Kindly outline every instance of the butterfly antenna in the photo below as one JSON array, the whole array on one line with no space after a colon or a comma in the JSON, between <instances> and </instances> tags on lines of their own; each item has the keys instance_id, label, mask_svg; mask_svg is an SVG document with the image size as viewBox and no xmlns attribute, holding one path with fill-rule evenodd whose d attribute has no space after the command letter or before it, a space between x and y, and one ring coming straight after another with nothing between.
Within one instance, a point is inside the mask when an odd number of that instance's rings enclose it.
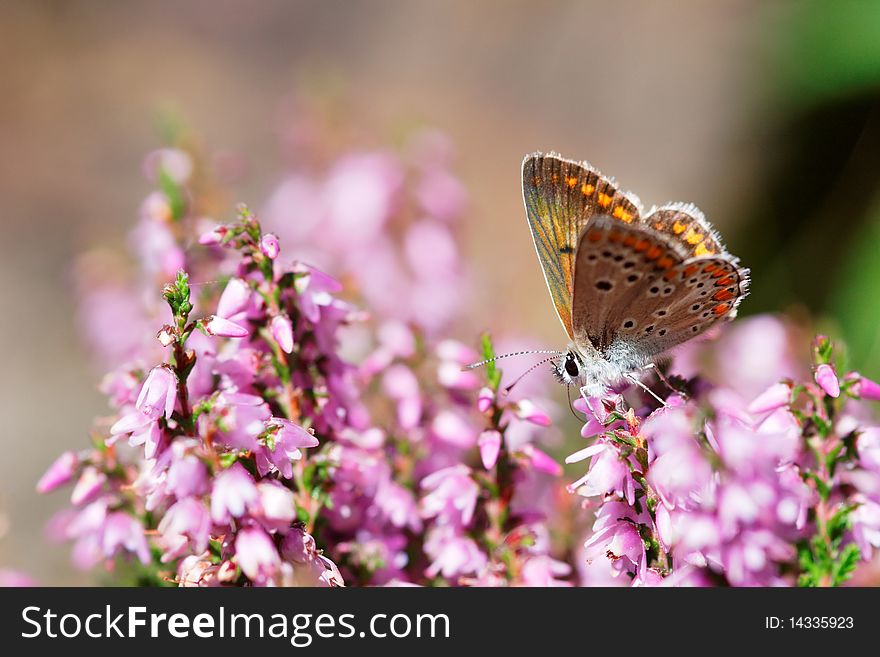
<instances>
[{"instance_id":1,"label":"butterfly antenna","mask_svg":"<svg viewBox=\"0 0 880 657\"><path fill-rule=\"evenodd\" d=\"M519 376L509 385L504 388L503 393L505 396L509 394L513 387L527 375L529 374L539 367L551 361L560 354L557 352L553 352L555 355L544 359L535 364ZM547 353L552 353L550 352L544 352Z\"/></svg>"},{"instance_id":2,"label":"butterfly antenna","mask_svg":"<svg viewBox=\"0 0 880 657\"><path fill-rule=\"evenodd\" d=\"M554 350L527 350L523 351L513 352L496 356L492 358L466 365L461 369L464 371L481 367L485 365L498 360L515 356L534 354L551 354L554 356L560 356L565 355L565 352ZM553 359L552 358L542 361L542 364Z\"/></svg>"}]
</instances>

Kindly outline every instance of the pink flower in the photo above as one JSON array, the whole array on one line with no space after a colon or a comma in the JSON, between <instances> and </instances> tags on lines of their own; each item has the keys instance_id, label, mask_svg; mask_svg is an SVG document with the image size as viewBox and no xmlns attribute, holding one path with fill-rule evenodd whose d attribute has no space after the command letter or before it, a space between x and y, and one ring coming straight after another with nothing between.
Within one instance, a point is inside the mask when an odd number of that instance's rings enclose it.
<instances>
[{"instance_id":1,"label":"pink flower","mask_svg":"<svg viewBox=\"0 0 880 657\"><path fill-rule=\"evenodd\" d=\"M421 419L422 411L422 404L418 380L413 372L403 364L397 364L390 367L386 370L382 378L382 387L384 391L397 405L397 421L402 429L407 430L414 428Z\"/></svg>"},{"instance_id":2,"label":"pink flower","mask_svg":"<svg viewBox=\"0 0 880 657\"><path fill-rule=\"evenodd\" d=\"M235 541L236 560L245 575L255 583L264 584L268 582L279 572L281 565L281 560L277 550L270 536L262 529L258 527L248 527L238 532Z\"/></svg>"},{"instance_id":3,"label":"pink flower","mask_svg":"<svg viewBox=\"0 0 880 657\"><path fill-rule=\"evenodd\" d=\"M822 363L816 369L814 376L816 382L830 397L837 398L840 393L840 387L838 379L833 369L830 365Z\"/></svg>"},{"instance_id":4,"label":"pink flower","mask_svg":"<svg viewBox=\"0 0 880 657\"><path fill-rule=\"evenodd\" d=\"M766 413L780 408L789 404L791 399L791 387L784 383L777 383L772 385L754 399L747 408L748 412L755 414Z\"/></svg>"},{"instance_id":5,"label":"pink flower","mask_svg":"<svg viewBox=\"0 0 880 657\"><path fill-rule=\"evenodd\" d=\"M166 483L168 489L178 498L183 498L193 495L199 495L207 490L208 474L206 466L198 457L191 455L181 455L177 457L176 453L168 469Z\"/></svg>"},{"instance_id":6,"label":"pink flower","mask_svg":"<svg viewBox=\"0 0 880 657\"><path fill-rule=\"evenodd\" d=\"M502 436L498 431L492 430L488 430L481 433L478 439L478 443L482 464L488 470L493 468L497 460L500 450L502 440Z\"/></svg>"},{"instance_id":7,"label":"pink flower","mask_svg":"<svg viewBox=\"0 0 880 657\"><path fill-rule=\"evenodd\" d=\"M288 528L296 518L296 507L293 492L277 481L262 481L257 484L259 495L259 502L257 515L262 521L267 530Z\"/></svg>"},{"instance_id":8,"label":"pink flower","mask_svg":"<svg viewBox=\"0 0 880 657\"><path fill-rule=\"evenodd\" d=\"M880 384L857 373L853 373L851 376L854 383L852 390L858 398L875 401L880 401Z\"/></svg>"},{"instance_id":9,"label":"pink flower","mask_svg":"<svg viewBox=\"0 0 880 657\"><path fill-rule=\"evenodd\" d=\"M272 416L266 423L266 430L269 435L267 439L272 445L262 445L257 455L257 466L263 476L276 468L284 479L290 479L293 475L291 461L302 459L301 448L310 448L318 446L319 442L313 435L303 428L288 420Z\"/></svg>"},{"instance_id":10,"label":"pink flower","mask_svg":"<svg viewBox=\"0 0 880 657\"><path fill-rule=\"evenodd\" d=\"M463 463L436 471L424 478L420 485L423 490L430 491L421 499L421 513L424 518L437 518L438 522L458 526L467 526L472 520L480 488L470 475L470 469Z\"/></svg>"},{"instance_id":11,"label":"pink flower","mask_svg":"<svg viewBox=\"0 0 880 657\"><path fill-rule=\"evenodd\" d=\"M282 351L289 354L293 352L294 342L292 325L288 317L284 314L280 314L273 317L270 324L273 337L278 344Z\"/></svg>"},{"instance_id":12,"label":"pink flower","mask_svg":"<svg viewBox=\"0 0 880 657\"><path fill-rule=\"evenodd\" d=\"M210 536L211 522L210 514L204 504L198 499L190 497L177 502L169 508L158 525L158 529L165 549L161 561L166 563L188 552L197 554L203 552L207 547Z\"/></svg>"},{"instance_id":13,"label":"pink flower","mask_svg":"<svg viewBox=\"0 0 880 657\"><path fill-rule=\"evenodd\" d=\"M547 474L554 476L560 476L563 471L562 467L551 457L531 444L526 444L521 448L521 452L527 457L532 467Z\"/></svg>"},{"instance_id":14,"label":"pink flower","mask_svg":"<svg viewBox=\"0 0 880 657\"><path fill-rule=\"evenodd\" d=\"M277 258L280 252L280 245L277 236L271 233L266 233L262 235L260 242L260 250L265 256L271 260L273 260Z\"/></svg>"},{"instance_id":15,"label":"pink flower","mask_svg":"<svg viewBox=\"0 0 880 657\"><path fill-rule=\"evenodd\" d=\"M71 502L78 506L92 501L97 498L107 481L106 475L95 467L89 466L83 470L76 485L73 490L71 497Z\"/></svg>"},{"instance_id":16,"label":"pink flower","mask_svg":"<svg viewBox=\"0 0 880 657\"><path fill-rule=\"evenodd\" d=\"M228 232L228 228L222 225L218 225L200 234L198 241L199 244L207 246L215 246L220 244Z\"/></svg>"},{"instance_id":17,"label":"pink flower","mask_svg":"<svg viewBox=\"0 0 880 657\"><path fill-rule=\"evenodd\" d=\"M598 450L598 444L592 447L596 449L587 448L578 453L582 458L592 457L588 473L567 487L571 491L577 491L580 495L589 497L614 492L625 496L627 500L634 500L634 485L629 469L626 464L619 456L617 451L612 445L602 442L602 448Z\"/></svg>"},{"instance_id":18,"label":"pink flower","mask_svg":"<svg viewBox=\"0 0 880 657\"><path fill-rule=\"evenodd\" d=\"M240 517L244 514L246 509L256 504L260 497L251 475L237 462L216 477L213 486L211 500L211 516L216 523L227 523L230 517Z\"/></svg>"},{"instance_id":19,"label":"pink flower","mask_svg":"<svg viewBox=\"0 0 880 657\"><path fill-rule=\"evenodd\" d=\"M521 582L522 586L547 587L571 587L572 583L559 578L570 576L572 570L570 565L546 555L536 555L527 559L523 565L521 575Z\"/></svg>"},{"instance_id":20,"label":"pink flower","mask_svg":"<svg viewBox=\"0 0 880 657\"><path fill-rule=\"evenodd\" d=\"M461 365L455 362L449 361L442 361L438 366L438 380L442 386L453 389L464 390L471 390L476 389L479 385L480 379L474 371L462 370Z\"/></svg>"},{"instance_id":21,"label":"pink flower","mask_svg":"<svg viewBox=\"0 0 880 657\"><path fill-rule=\"evenodd\" d=\"M151 561L149 549L144 532L142 524L131 516L123 512L113 512L106 516L101 543L101 547L105 557L112 557L121 548L137 555L142 564L147 565Z\"/></svg>"},{"instance_id":22,"label":"pink flower","mask_svg":"<svg viewBox=\"0 0 880 657\"><path fill-rule=\"evenodd\" d=\"M217 337L236 338L242 338L249 336L249 330L226 319L216 315L213 315L206 318L203 325L208 335Z\"/></svg>"},{"instance_id":23,"label":"pink flower","mask_svg":"<svg viewBox=\"0 0 880 657\"><path fill-rule=\"evenodd\" d=\"M545 427L551 425L551 419L548 415L529 400L524 399L519 401L517 405L517 416L522 419L537 425Z\"/></svg>"},{"instance_id":24,"label":"pink flower","mask_svg":"<svg viewBox=\"0 0 880 657\"><path fill-rule=\"evenodd\" d=\"M482 569L487 562L487 558L472 539L458 535L452 527L440 527L431 530L425 543L425 551L433 561L425 571L426 576L432 578L438 575L449 578L464 574L475 573Z\"/></svg>"},{"instance_id":25,"label":"pink flower","mask_svg":"<svg viewBox=\"0 0 880 657\"><path fill-rule=\"evenodd\" d=\"M383 479L377 488L374 503L393 526L399 528L408 527L415 531L421 531L422 523L418 513L418 507L413 492L390 479Z\"/></svg>"},{"instance_id":26,"label":"pink flower","mask_svg":"<svg viewBox=\"0 0 880 657\"><path fill-rule=\"evenodd\" d=\"M243 321L252 297L252 291L247 282L242 279L237 277L232 277L228 282L218 301L217 308L217 316L234 321Z\"/></svg>"},{"instance_id":27,"label":"pink flower","mask_svg":"<svg viewBox=\"0 0 880 657\"><path fill-rule=\"evenodd\" d=\"M495 400L495 395L493 389L486 387L480 389L477 398L477 407L480 412L483 413L487 412L491 407Z\"/></svg>"},{"instance_id":28,"label":"pink flower","mask_svg":"<svg viewBox=\"0 0 880 657\"><path fill-rule=\"evenodd\" d=\"M591 561L595 559L605 557L614 561L625 560L623 567L632 572L638 572L645 564L646 556L645 545L634 523L627 521L624 517L614 518L609 512L598 517L593 527L594 533L585 543L587 561ZM604 505L603 511L609 507L623 506L614 503Z\"/></svg>"},{"instance_id":29,"label":"pink flower","mask_svg":"<svg viewBox=\"0 0 880 657\"><path fill-rule=\"evenodd\" d=\"M136 408L153 421L162 416L169 419L173 412L177 391L177 377L169 366L161 365L153 368L148 375L142 387L136 403Z\"/></svg>"},{"instance_id":30,"label":"pink flower","mask_svg":"<svg viewBox=\"0 0 880 657\"><path fill-rule=\"evenodd\" d=\"M75 473L78 463L78 457L72 452L68 451L60 455L50 466L40 479L37 485L37 491L40 493L47 493L69 482Z\"/></svg>"},{"instance_id":31,"label":"pink flower","mask_svg":"<svg viewBox=\"0 0 880 657\"><path fill-rule=\"evenodd\" d=\"M344 581L335 564L327 558L319 554L315 544L314 538L299 527L293 527L284 537L281 544L281 554L284 561L281 566L281 575L280 582L282 586L303 587L337 587L344 586Z\"/></svg>"},{"instance_id":32,"label":"pink flower","mask_svg":"<svg viewBox=\"0 0 880 657\"><path fill-rule=\"evenodd\" d=\"M472 447L476 442L478 436L477 429L458 411L446 408L437 413L431 425L433 435L439 440L447 444L464 449Z\"/></svg>"},{"instance_id":33,"label":"pink flower","mask_svg":"<svg viewBox=\"0 0 880 657\"><path fill-rule=\"evenodd\" d=\"M864 429L857 439L856 444L860 462L863 467L876 473L880 473L880 427L869 427Z\"/></svg>"}]
</instances>

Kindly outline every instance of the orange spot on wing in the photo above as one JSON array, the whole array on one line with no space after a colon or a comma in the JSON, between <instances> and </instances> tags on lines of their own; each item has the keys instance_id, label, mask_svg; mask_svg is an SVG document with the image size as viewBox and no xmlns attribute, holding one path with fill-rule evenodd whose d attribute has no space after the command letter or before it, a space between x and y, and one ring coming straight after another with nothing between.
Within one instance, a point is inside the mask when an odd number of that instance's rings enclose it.
<instances>
[{"instance_id":1,"label":"orange spot on wing","mask_svg":"<svg viewBox=\"0 0 880 657\"><path fill-rule=\"evenodd\" d=\"M604 193L600 193L598 196L598 204L604 208L606 208L610 205L612 201L612 197Z\"/></svg>"},{"instance_id":2,"label":"orange spot on wing","mask_svg":"<svg viewBox=\"0 0 880 657\"><path fill-rule=\"evenodd\" d=\"M695 249L694 254L695 256L710 255L714 254L715 251L706 247L703 243L699 243Z\"/></svg>"},{"instance_id":3,"label":"orange spot on wing","mask_svg":"<svg viewBox=\"0 0 880 657\"><path fill-rule=\"evenodd\" d=\"M621 241L623 237L621 233L615 230L611 230L608 237L608 240L613 243L617 243Z\"/></svg>"},{"instance_id":4,"label":"orange spot on wing","mask_svg":"<svg viewBox=\"0 0 880 657\"><path fill-rule=\"evenodd\" d=\"M722 303L717 306L713 309L713 312L716 316L720 316L726 313L730 309L730 304L726 303Z\"/></svg>"},{"instance_id":5,"label":"orange spot on wing","mask_svg":"<svg viewBox=\"0 0 880 657\"><path fill-rule=\"evenodd\" d=\"M677 271L673 269L669 269L663 276L664 280L668 281L672 281L676 276L677 275Z\"/></svg>"},{"instance_id":6,"label":"orange spot on wing","mask_svg":"<svg viewBox=\"0 0 880 657\"><path fill-rule=\"evenodd\" d=\"M647 250L651 243L647 240L639 240L634 244L633 249L637 252L641 252Z\"/></svg>"},{"instance_id":7,"label":"orange spot on wing","mask_svg":"<svg viewBox=\"0 0 880 657\"><path fill-rule=\"evenodd\" d=\"M623 245L629 247L633 246L636 242L636 237L633 235L629 235L625 237L623 241Z\"/></svg>"},{"instance_id":8,"label":"orange spot on wing","mask_svg":"<svg viewBox=\"0 0 880 657\"><path fill-rule=\"evenodd\" d=\"M657 261L657 266L663 269L667 269L673 266L673 260L668 256L664 256Z\"/></svg>"},{"instance_id":9,"label":"orange spot on wing","mask_svg":"<svg viewBox=\"0 0 880 657\"><path fill-rule=\"evenodd\" d=\"M592 185L585 182L581 187L581 191L585 196L589 196L593 194L596 188Z\"/></svg>"},{"instance_id":10,"label":"orange spot on wing","mask_svg":"<svg viewBox=\"0 0 880 657\"><path fill-rule=\"evenodd\" d=\"M674 234L680 234L686 230L687 225L678 221L675 221L672 227Z\"/></svg>"},{"instance_id":11,"label":"orange spot on wing","mask_svg":"<svg viewBox=\"0 0 880 657\"><path fill-rule=\"evenodd\" d=\"M724 289L714 294L712 298L717 301L727 301L731 299L735 296L734 293L727 289Z\"/></svg>"},{"instance_id":12,"label":"orange spot on wing","mask_svg":"<svg viewBox=\"0 0 880 657\"><path fill-rule=\"evenodd\" d=\"M684 237L684 238L689 244L694 245L698 244L703 238L703 234L696 232L691 226L688 230Z\"/></svg>"},{"instance_id":13,"label":"orange spot on wing","mask_svg":"<svg viewBox=\"0 0 880 657\"><path fill-rule=\"evenodd\" d=\"M552 174L551 176L551 180L553 183L557 183L559 179L558 175L556 174Z\"/></svg>"},{"instance_id":14,"label":"orange spot on wing","mask_svg":"<svg viewBox=\"0 0 880 657\"><path fill-rule=\"evenodd\" d=\"M587 237L590 242L597 242L601 240L603 236L603 231L596 229L588 232Z\"/></svg>"},{"instance_id":15,"label":"orange spot on wing","mask_svg":"<svg viewBox=\"0 0 880 657\"><path fill-rule=\"evenodd\" d=\"M715 271L717 267L717 265L712 263L706 265L703 269L704 274L705 273L710 273Z\"/></svg>"},{"instance_id":16,"label":"orange spot on wing","mask_svg":"<svg viewBox=\"0 0 880 657\"><path fill-rule=\"evenodd\" d=\"M654 245L646 252L645 257L650 260L657 259L663 252L662 247L658 245Z\"/></svg>"},{"instance_id":17,"label":"orange spot on wing","mask_svg":"<svg viewBox=\"0 0 880 657\"><path fill-rule=\"evenodd\" d=\"M612 215L615 217L626 223L630 223L633 219L633 215L622 207L618 206L614 208Z\"/></svg>"},{"instance_id":18,"label":"orange spot on wing","mask_svg":"<svg viewBox=\"0 0 880 657\"><path fill-rule=\"evenodd\" d=\"M734 282L733 278L729 276L726 276L726 277L719 280L716 283L717 286L725 286L729 285Z\"/></svg>"},{"instance_id":19,"label":"orange spot on wing","mask_svg":"<svg viewBox=\"0 0 880 657\"><path fill-rule=\"evenodd\" d=\"M718 267L717 271L715 271L712 275L713 278L719 278L723 276L727 273L725 269L722 267Z\"/></svg>"},{"instance_id":20,"label":"orange spot on wing","mask_svg":"<svg viewBox=\"0 0 880 657\"><path fill-rule=\"evenodd\" d=\"M691 265L684 269L683 274L684 277L688 277L690 276L699 270L699 266L697 265Z\"/></svg>"},{"instance_id":21,"label":"orange spot on wing","mask_svg":"<svg viewBox=\"0 0 880 657\"><path fill-rule=\"evenodd\" d=\"M577 183L577 178L575 177L567 177L566 179L566 183L570 188L574 188Z\"/></svg>"}]
</instances>

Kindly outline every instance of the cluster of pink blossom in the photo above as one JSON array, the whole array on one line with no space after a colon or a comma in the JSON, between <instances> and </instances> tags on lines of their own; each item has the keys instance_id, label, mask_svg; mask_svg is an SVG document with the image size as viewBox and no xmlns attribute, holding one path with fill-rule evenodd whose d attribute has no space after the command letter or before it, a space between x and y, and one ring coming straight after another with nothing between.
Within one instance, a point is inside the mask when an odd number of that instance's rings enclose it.
<instances>
[{"instance_id":1,"label":"cluster of pink blossom","mask_svg":"<svg viewBox=\"0 0 880 657\"><path fill-rule=\"evenodd\" d=\"M675 356L675 376L652 384L657 395L670 394L661 408L637 390L573 402L587 420L580 434L595 441L567 458L572 465L590 459L587 472L565 490L561 466L543 450L560 446L560 409L548 396L550 377L526 379L509 393L494 362L477 371L462 366L494 357L494 346L485 335L477 349L449 337L453 326L465 326L467 274L459 256L457 234L468 196L451 171L451 145L436 132L419 133L399 151L372 148L329 154L323 146L333 141L310 125L287 135L300 153L257 217L243 206L232 223L211 219L224 206L205 159L179 145L150 154L144 170L156 188L144 201L130 241L139 269L126 276L125 259L107 249L86 254L76 268L82 330L100 365L111 370L101 383L114 415L96 420L90 449L61 455L37 485L42 493L72 482L71 505L51 522L51 534L72 541L74 564L87 569L102 564L117 582L163 585L554 585L622 583L640 585L837 585L880 548L880 431L862 400L880 399L880 386L855 373L838 376L829 339L816 339L810 380L798 354L800 336L784 321L767 315L738 321L713 341L687 347ZM580 493L592 515L571 508ZM591 522L582 550L575 547Z\"/></svg>"},{"instance_id":2,"label":"cluster of pink blossom","mask_svg":"<svg viewBox=\"0 0 880 657\"><path fill-rule=\"evenodd\" d=\"M74 562L85 569L101 563L125 581L189 585L494 584L560 584L571 568L550 556L549 531L534 501L562 469L532 442L551 419L535 402L499 392L500 373L492 369L487 380L461 367L479 356L472 348L442 336L462 304L454 221L465 205L464 191L448 169L449 145L434 133L417 138L405 156L386 151L342 155L323 175L291 172L267 204L265 223L241 207L237 222L223 225L204 217L203 190L193 182L194 158L179 149L165 149L148 157L147 174L160 188L146 199L131 241L142 269L135 285L105 275L100 251L84 258L78 270L85 334L103 363L116 364L101 386L114 409L114 417L96 422L91 450L63 453L37 485L43 493L73 481L72 507L52 521L51 533L74 542ZM302 256L331 268L336 278L304 262ZM362 310L339 295L354 293ZM170 279L161 296L150 291Z\"/></svg>"},{"instance_id":3,"label":"cluster of pink blossom","mask_svg":"<svg viewBox=\"0 0 880 657\"><path fill-rule=\"evenodd\" d=\"M808 382L780 379L755 396L743 396L736 386L709 386L697 380L673 382L682 389L668 398L664 407L637 413L617 396L577 401L577 406L589 416L581 435L599 437L589 446L569 456L569 463L591 459L587 473L569 487L597 504L592 534L585 543L587 561L606 559L616 575L623 574L636 585L838 585L850 577L861 559L869 560L880 543L880 469L878 465L878 428L870 426L870 414L861 401L880 399L880 385L853 372L839 379L832 362L832 343L821 335L814 343L814 377ZM734 330L750 341L749 352L763 354L766 335L785 330L780 322L762 316L745 322ZM774 377L779 352L753 370L752 375Z\"/></svg>"}]
</instances>

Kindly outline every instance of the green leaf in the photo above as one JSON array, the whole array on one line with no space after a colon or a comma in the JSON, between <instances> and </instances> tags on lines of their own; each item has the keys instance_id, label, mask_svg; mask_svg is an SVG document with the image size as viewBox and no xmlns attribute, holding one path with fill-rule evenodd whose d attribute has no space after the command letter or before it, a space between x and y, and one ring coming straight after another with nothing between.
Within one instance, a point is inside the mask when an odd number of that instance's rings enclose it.
<instances>
[{"instance_id":1,"label":"green leaf","mask_svg":"<svg viewBox=\"0 0 880 657\"><path fill-rule=\"evenodd\" d=\"M482 356L483 360L490 361L486 365L487 380L490 387L496 392L500 386L502 372L497 366L495 361L490 359L495 359L495 351L490 337L488 333L484 333L481 337Z\"/></svg>"},{"instance_id":2,"label":"green leaf","mask_svg":"<svg viewBox=\"0 0 880 657\"><path fill-rule=\"evenodd\" d=\"M848 580L852 575L858 565L861 558L861 554L858 546L854 543L849 543L843 550L839 558L832 571L832 581L834 586L838 586Z\"/></svg>"},{"instance_id":3,"label":"green leaf","mask_svg":"<svg viewBox=\"0 0 880 657\"><path fill-rule=\"evenodd\" d=\"M160 188L168 201L173 220L179 220L184 216L186 209L186 205L185 196L182 189L171 177L165 169L160 167L158 174L158 180Z\"/></svg>"}]
</instances>

